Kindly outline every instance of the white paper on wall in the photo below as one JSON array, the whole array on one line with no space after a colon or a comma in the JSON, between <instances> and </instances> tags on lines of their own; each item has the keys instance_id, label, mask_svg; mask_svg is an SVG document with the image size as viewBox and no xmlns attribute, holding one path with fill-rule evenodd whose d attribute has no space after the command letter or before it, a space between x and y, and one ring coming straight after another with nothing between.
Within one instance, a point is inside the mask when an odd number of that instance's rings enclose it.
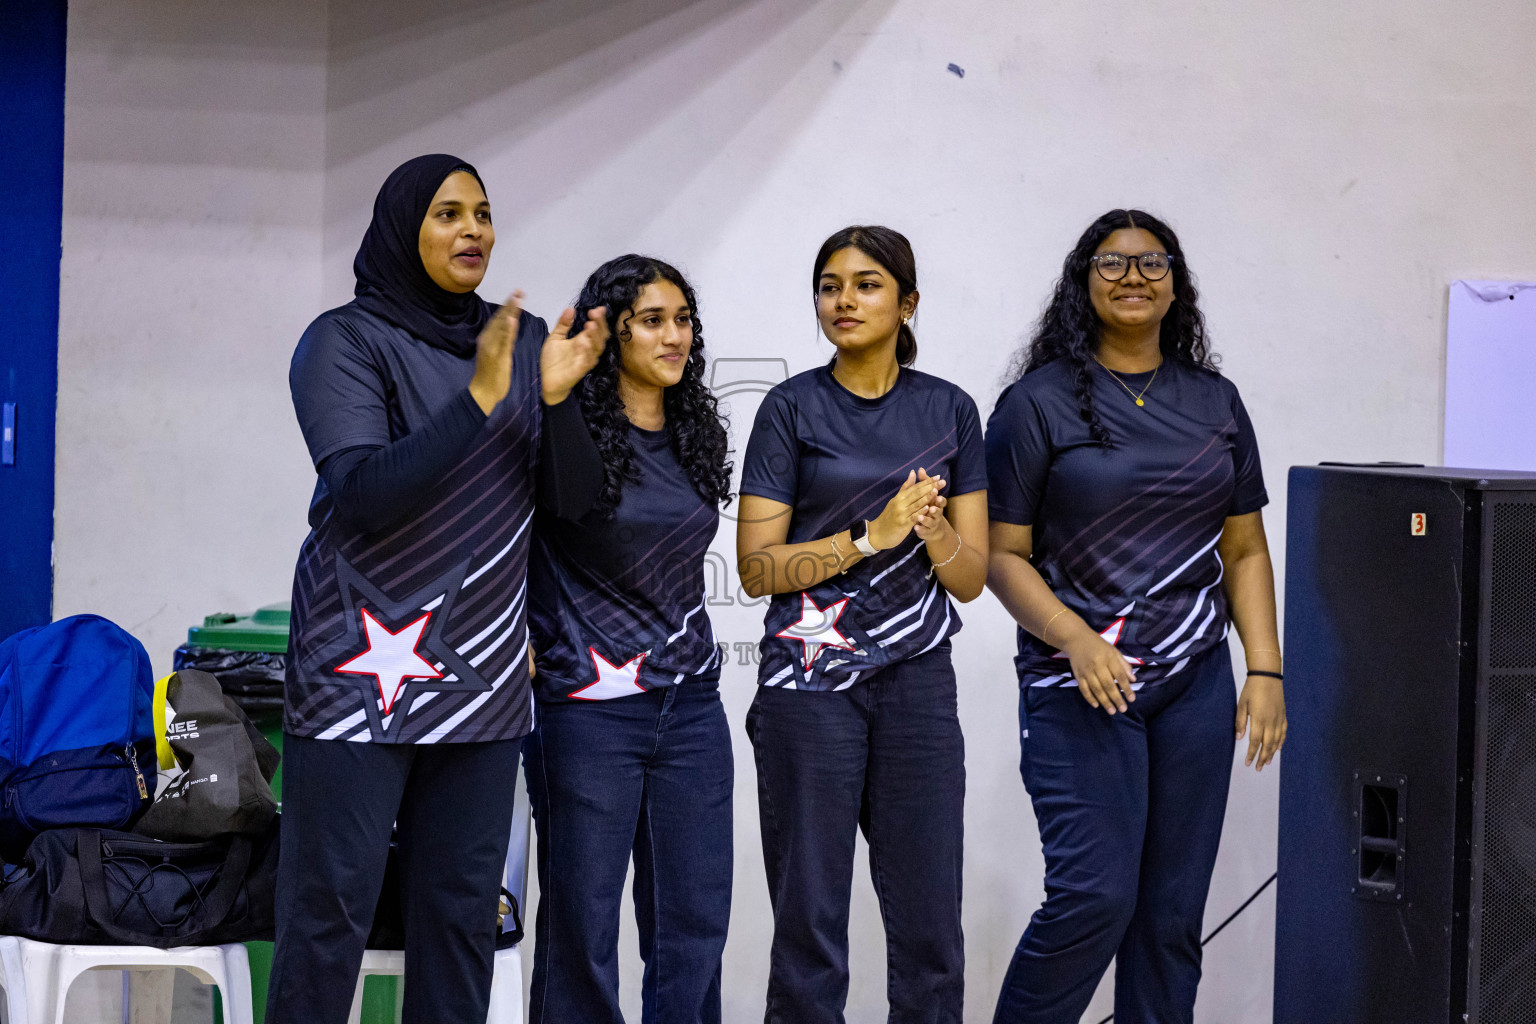
<instances>
[{"instance_id":1,"label":"white paper on wall","mask_svg":"<svg viewBox=\"0 0 1536 1024\"><path fill-rule=\"evenodd\" d=\"M1536 282L1454 281L1450 287L1447 345L1444 462L1447 466L1536 471Z\"/></svg>"}]
</instances>

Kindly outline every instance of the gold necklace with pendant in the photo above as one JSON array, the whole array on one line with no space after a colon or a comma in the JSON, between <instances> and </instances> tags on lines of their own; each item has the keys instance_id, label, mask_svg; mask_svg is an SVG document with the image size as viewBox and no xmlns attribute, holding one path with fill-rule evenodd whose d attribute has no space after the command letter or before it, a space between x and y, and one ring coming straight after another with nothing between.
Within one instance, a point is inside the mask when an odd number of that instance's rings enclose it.
<instances>
[{"instance_id":1,"label":"gold necklace with pendant","mask_svg":"<svg viewBox=\"0 0 1536 1024\"><path fill-rule=\"evenodd\" d=\"M1139 394L1130 388L1119 375L1101 362L1100 364L1131 396L1138 407L1143 407L1145 403L1143 397L1151 387L1161 366L1161 359L1159 364L1155 367L1150 378Z\"/></svg>"}]
</instances>

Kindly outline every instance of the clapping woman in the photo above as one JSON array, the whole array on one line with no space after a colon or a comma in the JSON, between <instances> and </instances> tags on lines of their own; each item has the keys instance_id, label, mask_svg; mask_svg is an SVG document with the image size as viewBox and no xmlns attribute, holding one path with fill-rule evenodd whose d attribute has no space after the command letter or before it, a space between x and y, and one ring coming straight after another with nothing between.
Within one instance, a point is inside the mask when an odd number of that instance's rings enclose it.
<instances>
[{"instance_id":1,"label":"clapping woman","mask_svg":"<svg viewBox=\"0 0 1536 1024\"><path fill-rule=\"evenodd\" d=\"M721 1018L721 961L731 907L733 764L728 726L718 690L721 661L706 606L704 560L730 492L727 432L706 380L703 329L695 291L675 268L655 258L627 254L596 269L577 299L578 314L604 308L613 340L577 392L601 455L602 487L593 509L543 509L537 516L530 594L530 620L537 661L538 724L527 745L527 776L536 825L540 896L536 920L530 1015L531 1024L622 1024L618 987L618 926L624 881L632 857L635 868L634 898L644 970L641 1019L648 1024L718 1024Z\"/></svg>"},{"instance_id":2,"label":"clapping woman","mask_svg":"<svg viewBox=\"0 0 1536 1024\"><path fill-rule=\"evenodd\" d=\"M570 390L596 360L607 335L600 309L571 337L572 311L551 331L512 300L498 310L476 295L496 239L488 200L476 169L456 157L436 153L405 162L385 180L354 264L356 299L315 319L298 344L289 376L295 408L318 478L295 576L286 687L284 797L275 954L266 1017L273 1024L342 1024L347 1018L394 828L398 828L406 961L403 1019L408 1024L484 1024L490 990L499 886L510 830L517 752L533 721L523 596L535 489L556 505L589 503L599 484L595 451Z\"/></svg>"},{"instance_id":3,"label":"clapping woman","mask_svg":"<svg viewBox=\"0 0 1536 1024\"><path fill-rule=\"evenodd\" d=\"M1226 805L1234 737L1249 737L1246 760L1262 769L1285 741L1285 719L1273 576L1260 510L1267 501L1255 435L1235 385L1214 369L1190 267L1172 229L1143 211L1114 210L1092 223L1069 254L1053 297L989 423L986 440L992 549L989 584L1018 623L1022 771L1044 844L1047 897L1018 944L996 1009L996 1024L1056 1024L1081 1018L1109 961L1116 960L1115 1021L1191 1022L1200 970L1200 927ZM1229 624L1236 624L1248 658L1247 680L1237 697L1226 639Z\"/></svg>"},{"instance_id":4,"label":"clapping woman","mask_svg":"<svg viewBox=\"0 0 1536 1024\"><path fill-rule=\"evenodd\" d=\"M737 551L743 587L752 596L769 595L757 692L745 724L756 758L762 838L774 919L766 1013L767 1024L841 1024L848 988L848 921L856 832L863 830L886 931L891 1024L958 1024L962 1017L964 952L960 920L964 760L949 639L961 626L950 596L969 602L982 592L986 568L985 477L979 418L973 401L956 385L911 368L917 346L910 322L918 305L915 260L907 238L887 227L848 227L825 241L812 267L815 314L837 353L829 364L794 376L769 392L759 411L745 457Z\"/></svg>"}]
</instances>

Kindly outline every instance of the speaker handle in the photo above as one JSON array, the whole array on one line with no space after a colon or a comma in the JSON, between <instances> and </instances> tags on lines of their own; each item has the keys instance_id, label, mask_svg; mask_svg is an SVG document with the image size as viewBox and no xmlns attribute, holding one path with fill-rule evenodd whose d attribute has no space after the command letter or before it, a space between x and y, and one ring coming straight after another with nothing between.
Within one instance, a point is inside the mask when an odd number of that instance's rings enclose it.
<instances>
[{"instance_id":1,"label":"speaker handle","mask_svg":"<svg viewBox=\"0 0 1536 1024\"><path fill-rule=\"evenodd\" d=\"M1351 854L1357 872L1351 891L1359 898L1374 901L1400 902L1405 898L1405 869L1407 820L1407 778L1402 774L1356 769L1352 781L1355 826Z\"/></svg>"}]
</instances>

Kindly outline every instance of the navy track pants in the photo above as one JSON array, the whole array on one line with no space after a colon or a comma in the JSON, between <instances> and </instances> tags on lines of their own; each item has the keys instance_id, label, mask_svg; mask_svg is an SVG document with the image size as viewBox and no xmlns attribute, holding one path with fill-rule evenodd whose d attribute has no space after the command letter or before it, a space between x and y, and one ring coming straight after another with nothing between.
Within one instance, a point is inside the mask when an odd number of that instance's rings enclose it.
<instances>
[{"instance_id":1,"label":"navy track pants","mask_svg":"<svg viewBox=\"0 0 1536 1024\"><path fill-rule=\"evenodd\" d=\"M756 756L762 841L774 923L765 1024L842 1024L849 986L848 929L857 831L867 837L871 872L886 932L889 1024L960 1024L963 1015L964 953L961 914L965 774L963 737L957 715L956 681L948 645L880 670L845 691L815 692L759 687L745 725Z\"/></svg>"},{"instance_id":2,"label":"navy track pants","mask_svg":"<svg viewBox=\"0 0 1536 1024\"><path fill-rule=\"evenodd\" d=\"M1004 981L993 1024L1078 1024L1111 960L1115 959L1115 1024L1190 1024L1201 967L1200 931L1224 816L1232 768L1236 695L1228 645L1224 642L1194 659L1182 673L1141 690L1127 713L1110 716L1086 703L1077 688L1025 688L1021 693L1021 771L1034 808L1044 848L1046 901L1033 917L1016 950Z\"/></svg>"},{"instance_id":3,"label":"navy track pants","mask_svg":"<svg viewBox=\"0 0 1536 1024\"><path fill-rule=\"evenodd\" d=\"M483 1024L487 1013L496 941L496 910L509 840L521 740L431 745L378 744L286 736L284 741L283 807L276 912L276 941L266 1014L267 1024L344 1024L349 1012L365 946L381 891L392 827L398 823L406 963L403 1024Z\"/></svg>"}]
</instances>

